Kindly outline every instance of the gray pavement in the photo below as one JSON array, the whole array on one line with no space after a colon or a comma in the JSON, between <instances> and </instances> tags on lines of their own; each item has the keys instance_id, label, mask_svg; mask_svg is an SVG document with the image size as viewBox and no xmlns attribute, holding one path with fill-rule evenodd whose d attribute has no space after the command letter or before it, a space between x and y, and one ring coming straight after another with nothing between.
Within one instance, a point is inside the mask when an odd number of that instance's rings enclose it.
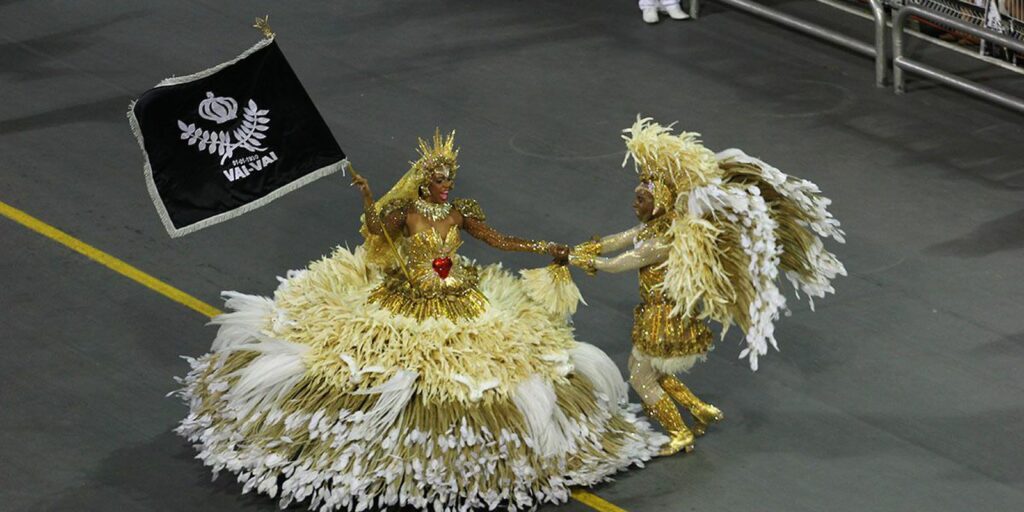
<instances>
[{"instance_id":1,"label":"gray pavement","mask_svg":"<svg viewBox=\"0 0 1024 512\"><path fill-rule=\"evenodd\" d=\"M958 93L916 80L904 98L874 87L870 61L710 3L698 22L643 25L632 1L245 2L112 1L0 1L0 199L215 305L223 288L269 294L281 274L327 252L334 244L358 244L358 198L341 177L328 178L240 218L173 241L165 235L144 188L141 157L124 116L129 100L170 74L187 74L231 58L258 39L249 19L269 12L281 46L346 152L381 194L414 157L415 138L440 128L458 130L462 167L456 195L478 198L499 230L534 237L572 242L630 226L631 174L618 168L623 150L618 133L640 112L700 133L714 150L734 146L821 185L848 234L848 244L834 248L852 274L812 313L804 302L777 326L782 352L770 354L754 374L738 359L738 338L730 337L686 380L729 416L687 455L658 460L594 491L628 511L728 510L733 511L1007 511L1024 509L1024 375L1024 199L1023 118ZM213 483L185 443L169 432L186 408L165 395L187 367L176 355L203 353L215 334L204 318L6 219L0 219L0 326L0 510L274 511L272 500L244 495L226 478ZM578 338L600 345L624 368L637 278L631 275L590 277L576 275L589 304L576 317ZM465 254L519 268L542 265L541 257L501 254L470 241ZM995 76L996 86L1020 87L1015 81ZM589 510L574 501L559 510Z\"/></svg>"}]
</instances>

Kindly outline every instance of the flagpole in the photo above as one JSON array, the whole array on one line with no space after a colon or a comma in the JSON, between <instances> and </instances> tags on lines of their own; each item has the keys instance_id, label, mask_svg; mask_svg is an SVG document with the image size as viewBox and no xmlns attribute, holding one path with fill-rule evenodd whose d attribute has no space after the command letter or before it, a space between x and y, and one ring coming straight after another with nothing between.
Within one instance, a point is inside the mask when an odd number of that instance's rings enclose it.
<instances>
[{"instance_id":1,"label":"flagpole","mask_svg":"<svg viewBox=\"0 0 1024 512\"><path fill-rule=\"evenodd\" d=\"M381 228L388 243L395 255L400 267L408 282L412 285L412 279L397 248L388 233L387 227L381 218Z\"/></svg>"}]
</instances>

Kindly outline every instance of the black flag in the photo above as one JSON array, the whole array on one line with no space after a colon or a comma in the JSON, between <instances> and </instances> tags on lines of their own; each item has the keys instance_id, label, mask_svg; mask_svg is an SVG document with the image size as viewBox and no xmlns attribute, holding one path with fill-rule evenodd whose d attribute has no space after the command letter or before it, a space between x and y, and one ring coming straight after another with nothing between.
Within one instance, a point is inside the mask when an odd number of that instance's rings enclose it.
<instances>
[{"instance_id":1,"label":"black flag","mask_svg":"<svg viewBox=\"0 0 1024 512\"><path fill-rule=\"evenodd\" d=\"M148 189L164 225L173 238L229 219L261 206L299 187L344 168L347 164L345 156L273 38L267 38L235 59L194 75L167 79L142 95L132 106L128 116L146 158L145 171Z\"/></svg>"}]
</instances>

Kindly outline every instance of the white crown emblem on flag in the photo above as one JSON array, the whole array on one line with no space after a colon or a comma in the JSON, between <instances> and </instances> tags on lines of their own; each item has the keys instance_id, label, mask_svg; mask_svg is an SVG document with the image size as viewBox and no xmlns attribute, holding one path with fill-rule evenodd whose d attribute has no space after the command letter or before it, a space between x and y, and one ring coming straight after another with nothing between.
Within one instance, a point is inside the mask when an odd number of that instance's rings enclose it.
<instances>
[{"instance_id":1,"label":"white crown emblem on flag","mask_svg":"<svg viewBox=\"0 0 1024 512\"><path fill-rule=\"evenodd\" d=\"M207 99L201 102L199 108L199 114L202 118L222 124L237 118L237 111L238 105L237 101L229 97L214 97L213 92L206 92Z\"/></svg>"},{"instance_id":2,"label":"white crown emblem on flag","mask_svg":"<svg viewBox=\"0 0 1024 512\"><path fill-rule=\"evenodd\" d=\"M220 155L222 164L228 159L233 157L235 150L240 148L253 153L266 151L267 147L262 147L262 141L266 136L265 131L269 129L269 109L259 109L256 103L250 99L244 110L242 123L231 132L225 131L208 130L198 127L194 123L186 124L182 120L177 121L181 134L180 138L187 141L189 146L198 145L198 150ZM213 92L207 92L207 99L202 101L197 109L200 117L222 124L237 117L237 102L231 97L214 97Z\"/></svg>"}]
</instances>

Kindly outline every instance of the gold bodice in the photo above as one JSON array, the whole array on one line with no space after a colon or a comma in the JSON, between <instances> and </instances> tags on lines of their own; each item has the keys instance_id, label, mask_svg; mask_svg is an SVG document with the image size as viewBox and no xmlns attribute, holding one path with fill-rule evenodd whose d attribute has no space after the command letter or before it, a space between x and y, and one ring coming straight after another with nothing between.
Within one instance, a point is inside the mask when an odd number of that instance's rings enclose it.
<instances>
[{"instance_id":1,"label":"gold bodice","mask_svg":"<svg viewBox=\"0 0 1024 512\"><path fill-rule=\"evenodd\" d=\"M641 299L645 304L656 303L663 303L670 300L660 291L659 286L664 281L667 270L663 264L659 263L639 268L639 282ZM665 239L673 217L668 213L646 223L636 236L634 244L646 243L657 243L657 239Z\"/></svg>"},{"instance_id":2,"label":"gold bodice","mask_svg":"<svg viewBox=\"0 0 1024 512\"><path fill-rule=\"evenodd\" d=\"M401 253L411 280L417 288L425 290L440 290L461 287L465 281L465 266L461 265L455 253L462 243L458 227L452 226L443 239L435 228L427 229L401 239L402 249ZM452 265L447 276L443 278L434 267L435 260L447 258L451 261Z\"/></svg>"},{"instance_id":3,"label":"gold bodice","mask_svg":"<svg viewBox=\"0 0 1024 512\"><path fill-rule=\"evenodd\" d=\"M454 320L476 317L486 309L487 300L477 288L478 278L477 268L458 256L455 251L462 245L459 227L452 226L443 238L433 227L398 240L402 264L386 269L383 282L370 294L369 301L377 303L395 313L422 320L430 317Z\"/></svg>"},{"instance_id":4,"label":"gold bodice","mask_svg":"<svg viewBox=\"0 0 1024 512\"><path fill-rule=\"evenodd\" d=\"M666 269L661 264L658 264L640 268L639 273L640 296L644 303L662 303L670 301L658 287L665 280Z\"/></svg>"},{"instance_id":5,"label":"gold bodice","mask_svg":"<svg viewBox=\"0 0 1024 512\"><path fill-rule=\"evenodd\" d=\"M704 321L688 316L674 316L670 314L676 303L661 290L660 286L665 280L667 270L666 265L659 263L639 268L639 281L642 303L635 308L632 338L635 347L650 357L669 358L703 354L708 351L713 341L712 333ZM665 238L672 221L671 215L664 215L645 224L642 230L636 235L636 243L653 243L656 238Z\"/></svg>"}]
</instances>

